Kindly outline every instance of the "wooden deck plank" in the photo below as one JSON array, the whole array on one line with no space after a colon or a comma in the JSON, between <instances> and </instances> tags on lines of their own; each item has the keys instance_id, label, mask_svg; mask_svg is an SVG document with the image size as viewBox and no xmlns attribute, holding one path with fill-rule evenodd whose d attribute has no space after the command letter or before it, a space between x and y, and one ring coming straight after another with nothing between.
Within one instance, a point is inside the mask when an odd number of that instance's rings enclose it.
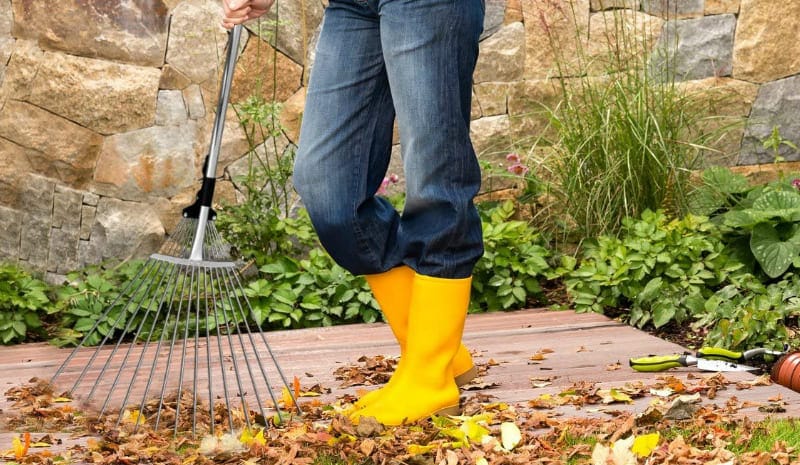
<instances>
[{"instance_id":1,"label":"wooden deck plank","mask_svg":"<svg viewBox=\"0 0 800 465\"><path fill-rule=\"evenodd\" d=\"M476 364L494 363L482 381L496 387L475 391L464 391L464 397L485 393L500 401L523 405L542 394L557 394L574 383L592 382L605 389L640 382L651 386L664 373L637 373L627 366L627 359L643 355L682 352L683 348L597 314L577 314L572 311L537 310L470 315L465 326L464 343L474 352ZM288 379L298 375L304 387L319 383L332 391L321 399L326 402L334 401L346 393L353 394L364 387L341 388L333 373L337 367L356 364L360 356L399 355L390 329L384 324L379 323L272 332L266 334L266 339ZM34 376L48 380L71 351L42 344L24 344L0 349L0 370L4 375L0 387L8 388L24 384ZM715 403L722 405L734 396L740 402L766 403L770 398L780 397L785 402L786 412L775 416L800 417L800 394L777 384L745 390L728 389L720 391ZM605 415L604 411L643 411L652 398L642 398L632 403L584 407L562 406L556 411L563 416ZM691 384L689 377L705 375L690 369L680 369L668 372ZM764 416L755 407L748 407L739 413L756 419ZM550 379L550 386L536 388L531 385L531 377ZM732 380L753 380L754 374L737 373L725 375ZM0 411L14 413L4 396L0 401ZM12 434L0 423L0 444ZM531 356L546 349L545 359L538 362L531 360ZM75 359L80 367L90 355L82 354ZM133 347L133 360L138 359L141 347ZM219 379L215 379L215 392L220 393ZM209 342L215 350L218 341L212 338ZM269 360L262 358L264 365L272 365ZM271 377L278 375L269 367ZM621 364L618 369L609 368L615 364ZM119 351L128 350L124 344ZM104 355L112 349L104 348Z\"/></svg>"}]
</instances>

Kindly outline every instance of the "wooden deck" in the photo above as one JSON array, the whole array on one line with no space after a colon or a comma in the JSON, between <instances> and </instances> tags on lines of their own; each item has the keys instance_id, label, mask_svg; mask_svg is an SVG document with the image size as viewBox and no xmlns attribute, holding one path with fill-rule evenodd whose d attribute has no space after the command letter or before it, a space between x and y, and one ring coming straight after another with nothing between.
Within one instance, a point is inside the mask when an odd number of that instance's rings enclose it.
<instances>
[{"instance_id":1,"label":"wooden deck","mask_svg":"<svg viewBox=\"0 0 800 465\"><path fill-rule=\"evenodd\" d=\"M557 394L577 382L596 383L599 388L617 388L639 381L651 386L665 373L638 373L628 368L627 359L638 356L682 352L683 348L597 314L579 314L569 311L528 310L515 312L472 315L468 317L463 341L474 352L476 364L484 364L493 361L482 381L491 388L463 392L466 398L479 393L493 396L495 400L523 406L543 394ZM303 389L316 383L332 391L321 398L329 403L365 387L340 388L342 381L335 379L333 372L341 366L356 365L359 357L381 355L397 356L397 348L389 328L383 324L361 324L326 328L297 330L267 333L266 337L287 378L300 377ZM49 379L71 351L42 344L29 344L0 348L0 387L3 391L24 384L33 377ZM775 415L790 417L800 417L800 394L779 385L769 385L740 390L732 386L720 391L713 402L721 406L733 398L740 404L753 404L741 409L738 414L756 418L766 416L756 407L778 397L784 402L786 411ZM644 411L654 397L646 396L629 403L600 404L581 407L563 405L556 411L563 416L602 416L614 411ZM669 371L688 384L697 384L696 376L711 376L689 368ZM10 444L11 433L0 420L0 444ZM726 373L725 377L732 380L753 380L756 375L745 373ZM13 415L10 404L4 397L0 399L0 411ZM547 380L547 386L535 388L531 379ZM545 352L543 361L530 360L538 352Z\"/></svg>"}]
</instances>

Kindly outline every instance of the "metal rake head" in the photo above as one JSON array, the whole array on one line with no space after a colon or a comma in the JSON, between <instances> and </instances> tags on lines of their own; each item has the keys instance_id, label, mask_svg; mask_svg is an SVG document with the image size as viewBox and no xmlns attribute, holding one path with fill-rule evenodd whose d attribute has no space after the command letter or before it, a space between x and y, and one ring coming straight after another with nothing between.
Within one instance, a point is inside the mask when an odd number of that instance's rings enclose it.
<instances>
[{"instance_id":1,"label":"metal rake head","mask_svg":"<svg viewBox=\"0 0 800 465\"><path fill-rule=\"evenodd\" d=\"M276 417L281 423L287 407L297 409L295 399L281 403L287 390L292 397L292 391L264 334L254 327L251 317L253 311L247 298L235 263L230 261L194 260L183 257L188 249L178 240L166 243L162 249L177 252L177 256L160 253L151 255L84 337L82 342L67 358L52 379L53 384L71 385L68 391L73 398L98 405L100 418L116 412L116 425L132 421L137 428L142 421L157 429L170 425L174 433L189 431L194 435L203 430L213 433L219 428L233 430ZM213 256L222 256L222 250L212 243ZM88 347L88 343L99 341L97 347Z\"/></svg>"}]
</instances>

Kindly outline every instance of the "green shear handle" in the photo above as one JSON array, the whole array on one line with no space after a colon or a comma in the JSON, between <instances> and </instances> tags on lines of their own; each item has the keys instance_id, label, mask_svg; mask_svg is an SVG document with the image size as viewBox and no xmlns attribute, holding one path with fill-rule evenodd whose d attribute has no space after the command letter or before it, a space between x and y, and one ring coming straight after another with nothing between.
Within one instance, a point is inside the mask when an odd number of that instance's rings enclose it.
<instances>
[{"instance_id":1,"label":"green shear handle","mask_svg":"<svg viewBox=\"0 0 800 465\"><path fill-rule=\"evenodd\" d=\"M655 372L664 371L671 368L688 366L693 363L689 356L687 355L673 354L675 355L651 356L632 359L629 359L629 364L635 371L646 372Z\"/></svg>"}]
</instances>

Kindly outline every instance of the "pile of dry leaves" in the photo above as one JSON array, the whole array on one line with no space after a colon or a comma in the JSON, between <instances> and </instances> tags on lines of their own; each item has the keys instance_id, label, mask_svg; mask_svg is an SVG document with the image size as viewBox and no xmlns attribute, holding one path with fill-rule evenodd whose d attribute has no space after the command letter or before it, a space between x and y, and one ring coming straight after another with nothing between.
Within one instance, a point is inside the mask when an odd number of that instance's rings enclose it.
<instances>
[{"instance_id":1,"label":"pile of dry leaves","mask_svg":"<svg viewBox=\"0 0 800 465\"><path fill-rule=\"evenodd\" d=\"M735 457L730 448L734 439L721 425L737 423L740 432L737 440L743 440L757 427L736 412L747 406L732 397L721 408L710 402L720 389L751 389L770 382L766 376L747 383L732 383L720 375L691 377L686 382L666 373L650 385L629 383L614 389L602 389L590 382L576 383L557 394L540 395L523 404L509 405L479 391L465 397L462 417L439 417L404 426L388 428L368 419L354 426L343 413L352 399L345 397L329 405L300 394L323 390L320 386L304 389L295 381L295 396L284 396L280 409L290 413L295 398L303 415L288 414L280 424L248 411L249 419L262 425L245 427L245 412L228 412L225 405L217 405L213 414L224 418L230 413L237 419L234 431L223 429L212 435L202 428L212 419L204 418L195 437L154 428L151 410L126 411L123 418L94 419L40 380L8 390L5 394L14 406L6 415L4 428L19 432L10 444L0 446L4 459L21 463L49 464L81 462L97 464L127 464L140 463L186 465L219 463L242 464L311 464L323 457L340 457L345 463L384 464L481 465L583 463L595 465L672 464L799 464L798 452L778 442L770 452L754 452ZM600 414L577 418L564 418L558 408L567 404L588 410L594 405L606 407ZM634 414L612 408L644 396L652 399L646 411ZM59 448L57 438L65 435L84 438L75 445ZM173 398L166 401L165 416L180 411L177 405L188 400ZM693 433L687 436L663 434L676 424ZM760 407L780 410L781 400ZM352 366L342 372L359 373ZM191 430L182 420L180 430ZM348 383L346 373L339 378Z\"/></svg>"}]
</instances>

